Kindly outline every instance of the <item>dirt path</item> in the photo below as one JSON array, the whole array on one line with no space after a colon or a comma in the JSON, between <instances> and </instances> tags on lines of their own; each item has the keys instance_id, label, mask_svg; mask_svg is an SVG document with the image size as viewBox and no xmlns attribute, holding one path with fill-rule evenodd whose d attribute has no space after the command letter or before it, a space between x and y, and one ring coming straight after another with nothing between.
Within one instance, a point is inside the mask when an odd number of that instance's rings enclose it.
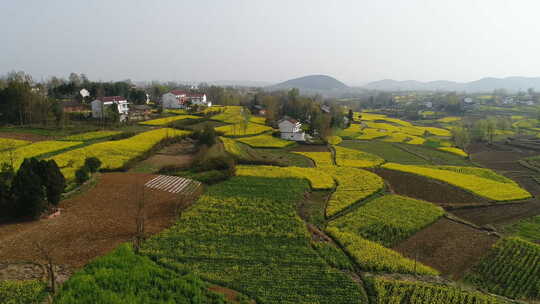
<instances>
[{"instance_id":1,"label":"dirt path","mask_svg":"<svg viewBox=\"0 0 540 304\"><path fill-rule=\"evenodd\" d=\"M100 175L98 184L84 193L68 199L61 202L60 206L63 210L60 216L50 219L12 224L5 224L0 226L0 261L37 261L39 258L34 245L37 242L53 250L53 256L57 264L68 265L74 267L80 267L86 264L89 260L107 253L123 242L130 241L134 235L135 229L136 204L143 195L143 188L146 213L145 230L148 234L154 234L171 225L175 221L174 203L177 196L171 193L143 187L144 183L151 179L154 175L146 174L124 173L108 173Z\"/></svg>"}]
</instances>

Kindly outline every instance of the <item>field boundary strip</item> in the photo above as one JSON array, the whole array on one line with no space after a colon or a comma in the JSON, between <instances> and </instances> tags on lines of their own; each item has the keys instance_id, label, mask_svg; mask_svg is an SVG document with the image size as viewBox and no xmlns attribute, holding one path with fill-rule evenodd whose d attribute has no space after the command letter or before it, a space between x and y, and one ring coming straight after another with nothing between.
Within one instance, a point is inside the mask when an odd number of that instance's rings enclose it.
<instances>
[{"instance_id":1,"label":"field boundary strip","mask_svg":"<svg viewBox=\"0 0 540 304\"><path fill-rule=\"evenodd\" d=\"M179 193L187 188L191 185L197 187L201 186L200 182L185 178L181 177L162 175L160 175L145 183L145 186L149 188L160 190L172 193Z\"/></svg>"}]
</instances>

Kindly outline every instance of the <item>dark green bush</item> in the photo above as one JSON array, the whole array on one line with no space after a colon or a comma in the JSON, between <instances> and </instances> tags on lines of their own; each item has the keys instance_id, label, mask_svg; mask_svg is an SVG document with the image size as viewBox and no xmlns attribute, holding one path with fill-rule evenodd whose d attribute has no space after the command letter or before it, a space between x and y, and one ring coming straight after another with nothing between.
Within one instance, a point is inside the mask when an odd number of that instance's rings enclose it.
<instances>
[{"instance_id":1,"label":"dark green bush","mask_svg":"<svg viewBox=\"0 0 540 304\"><path fill-rule=\"evenodd\" d=\"M76 181L79 185L82 184L88 180L89 180L90 176L90 174L89 169L85 166L84 166L80 168L75 172L75 177Z\"/></svg>"},{"instance_id":2,"label":"dark green bush","mask_svg":"<svg viewBox=\"0 0 540 304\"><path fill-rule=\"evenodd\" d=\"M87 167L90 173L94 173L98 171L98 170L101 166L102 162L96 157L87 157L85 160L84 166Z\"/></svg>"}]
</instances>

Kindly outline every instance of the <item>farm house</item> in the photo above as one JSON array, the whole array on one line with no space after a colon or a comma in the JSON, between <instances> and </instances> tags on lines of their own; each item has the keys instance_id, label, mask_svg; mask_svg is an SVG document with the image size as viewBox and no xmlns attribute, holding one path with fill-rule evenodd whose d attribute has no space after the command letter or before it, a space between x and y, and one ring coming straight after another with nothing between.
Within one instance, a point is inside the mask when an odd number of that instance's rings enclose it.
<instances>
[{"instance_id":1,"label":"farm house","mask_svg":"<svg viewBox=\"0 0 540 304\"><path fill-rule=\"evenodd\" d=\"M106 109L112 106L116 107L120 115L119 120L124 122L127 118L129 113L128 101L124 97L120 96L111 96L107 97L102 97L95 100L91 102L92 114L92 118L102 118L107 116L107 112Z\"/></svg>"},{"instance_id":2,"label":"farm house","mask_svg":"<svg viewBox=\"0 0 540 304\"><path fill-rule=\"evenodd\" d=\"M302 124L298 121L288 117L286 117L278 121L278 124L282 139L288 140L299 141L305 141L306 137L305 133L301 128Z\"/></svg>"},{"instance_id":3,"label":"farm house","mask_svg":"<svg viewBox=\"0 0 540 304\"><path fill-rule=\"evenodd\" d=\"M200 105L209 107L213 104L207 100L206 94L200 94L192 93L180 90L173 90L164 94L161 99L163 109L185 109L189 105Z\"/></svg>"}]
</instances>

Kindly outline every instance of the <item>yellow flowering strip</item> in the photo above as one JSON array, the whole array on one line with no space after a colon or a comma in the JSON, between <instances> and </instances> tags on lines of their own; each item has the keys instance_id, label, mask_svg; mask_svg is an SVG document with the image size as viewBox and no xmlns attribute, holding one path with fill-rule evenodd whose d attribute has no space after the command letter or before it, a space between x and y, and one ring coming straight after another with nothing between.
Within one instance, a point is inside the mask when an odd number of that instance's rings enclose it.
<instances>
[{"instance_id":1,"label":"yellow flowering strip","mask_svg":"<svg viewBox=\"0 0 540 304\"><path fill-rule=\"evenodd\" d=\"M235 136L254 135L263 133L272 130L271 127L255 123L249 122L246 124L239 123L235 124L227 125L215 128L216 131L222 132L226 136Z\"/></svg>"},{"instance_id":2,"label":"yellow flowering strip","mask_svg":"<svg viewBox=\"0 0 540 304\"><path fill-rule=\"evenodd\" d=\"M367 121L380 120L384 120L386 117L386 115L379 114L375 114L363 112L354 112L353 115L355 116L353 116L355 120L359 120L359 119Z\"/></svg>"},{"instance_id":3,"label":"yellow flowering strip","mask_svg":"<svg viewBox=\"0 0 540 304\"><path fill-rule=\"evenodd\" d=\"M183 115L187 114L187 110L183 109L166 109L165 112L168 113L172 114Z\"/></svg>"},{"instance_id":4,"label":"yellow flowering strip","mask_svg":"<svg viewBox=\"0 0 540 304\"><path fill-rule=\"evenodd\" d=\"M30 141L22 140L7 138L0 138L0 151L17 148L23 146L30 144L32 143Z\"/></svg>"},{"instance_id":5,"label":"yellow flowering strip","mask_svg":"<svg viewBox=\"0 0 540 304\"><path fill-rule=\"evenodd\" d=\"M337 188L330 198L327 207L326 213L328 217L330 217L345 209L355 203L377 192L383 188L384 182L382 178L375 174L365 170L347 167L326 167L321 170L331 175L337 182Z\"/></svg>"},{"instance_id":6,"label":"yellow flowering strip","mask_svg":"<svg viewBox=\"0 0 540 304\"><path fill-rule=\"evenodd\" d=\"M176 115L178 116L173 116L157 119L142 122L139 124L154 126L163 126L179 120L190 119L198 119L202 118L200 116L188 115Z\"/></svg>"},{"instance_id":7,"label":"yellow flowering strip","mask_svg":"<svg viewBox=\"0 0 540 304\"><path fill-rule=\"evenodd\" d=\"M318 167L324 167L333 166L334 164L331 153L329 152L293 152L307 157L311 159L315 162L317 168Z\"/></svg>"},{"instance_id":8,"label":"yellow flowering strip","mask_svg":"<svg viewBox=\"0 0 540 304\"><path fill-rule=\"evenodd\" d=\"M416 127L426 131L436 136L439 136L450 137L451 135L450 131L445 129L433 127Z\"/></svg>"},{"instance_id":9,"label":"yellow flowering strip","mask_svg":"<svg viewBox=\"0 0 540 304\"><path fill-rule=\"evenodd\" d=\"M410 274L439 275L439 272L434 269L404 257L400 254L377 243L365 239L353 233L348 232L344 232L334 227L331 227L326 230L336 241L342 245L347 252L363 270L368 271L401 273Z\"/></svg>"},{"instance_id":10,"label":"yellow flowering strip","mask_svg":"<svg viewBox=\"0 0 540 304\"><path fill-rule=\"evenodd\" d=\"M456 147L439 147L438 150L444 151L458 155L464 157L468 157L468 154L464 151L463 150Z\"/></svg>"},{"instance_id":11,"label":"yellow flowering strip","mask_svg":"<svg viewBox=\"0 0 540 304\"><path fill-rule=\"evenodd\" d=\"M237 158L245 159L250 157L249 153L245 150L239 142L233 139L228 138L224 137L219 137L223 144L226 152L227 152Z\"/></svg>"},{"instance_id":12,"label":"yellow flowering strip","mask_svg":"<svg viewBox=\"0 0 540 304\"><path fill-rule=\"evenodd\" d=\"M377 138L384 137L389 135L389 132L385 131L382 131L378 129L369 128L365 128L361 130L362 134L362 135L356 137L356 139L363 140L369 140Z\"/></svg>"},{"instance_id":13,"label":"yellow flowering strip","mask_svg":"<svg viewBox=\"0 0 540 304\"><path fill-rule=\"evenodd\" d=\"M418 145L422 145L424 144L426 140L424 138L416 136L410 136L411 140L408 141L407 144Z\"/></svg>"},{"instance_id":14,"label":"yellow flowering strip","mask_svg":"<svg viewBox=\"0 0 540 304\"><path fill-rule=\"evenodd\" d=\"M332 145L337 145L342 142L342 138L339 136L330 136L327 138L327 142Z\"/></svg>"},{"instance_id":15,"label":"yellow flowering strip","mask_svg":"<svg viewBox=\"0 0 540 304\"><path fill-rule=\"evenodd\" d=\"M390 132L398 132L400 131L400 127L392 125L393 124L384 123L380 123L368 121L364 123L370 128L385 130L389 131Z\"/></svg>"},{"instance_id":16,"label":"yellow flowering strip","mask_svg":"<svg viewBox=\"0 0 540 304\"><path fill-rule=\"evenodd\" d=\"M82 144L82 142L58 141L42 141L20 147L12 150L4 151L0 153L0 164L5 163L12 164L15 169L19 168L25 158L37 157L46 154L51 153L65 149Z\"/></svg>"},{"instance_id":17,"label":"yellow flowering strip","mask_svg":"<svg viewBox=\"0 0 540 304\"><path fill-rule=\"evenodd\" d=\"M130 161L138 157L142 156L163 140L170 138L176 138L188 135L192 132L167 128L152 130L153 131L144 132L129 138L121 140L103 142L83 147L59 154L51 158L55 160L67 179L73 179L75 171L83 166L86 157L96 157L100 159L102 163L102 168L111 170L123 168ZM63 143L73 143L71 142L60 142Z\"/></svg>"},{"instance_id":18,"label":"yellow flowering strip","mask_svg":"<svg viewBox=\"0 0 540 304\"><path fill-rule=\"evenodd\" d=\"M511 184L516 186L518 185L515 181L504 176L498 174L490 169L477 167L453 166L433 166L433 168L451 171L463 174L474 175L479 177L493 180L498 182Z\"/></svg>"},{"instance_id":19,"label":"yellow flowering strip","mask_svg":"<svg viewBox=\"0 0 540 304\"><path fill-rule=\"evenodd\" d=\"M438 122L445 123L450 123L455 122L461 120L461 117L449 116L448 117L444 117L437 120Z\"/></svg>"},{"instance_id":20,"label":"yellow flowering strip","mask_svg":"<svg viewBox=\"0 0 540 304\"><path fill-rule=\"evenodd\" d=\"M251 116L249 119L250 122L264 125L266 121L266 118L265 117L255 116Z\"/></svg>"},{"instance_id":21,"label":"yellow flowering strip","mask_svg":"<svg viewBox=\"0 0 540 304\"><path fill-rule=\"evenodd\" d=\"M530 193L515 184L501 182L471 174L460 173L449 170L443 170L436 167L423 166L405 165L394 163L387 163L382 166L388 169L411 173L439 180L461 188L483 197L496 201L506 201L524 199L531 197Z\"/></svg>"},{"instance_id":22,"label":"yellow flowering strip","mask_svg":"<svg viewBox=\"0 0 540 304\"><path fill-rule=\"evenodd\" d=\"M240 138L237 140L252 147L259 148L283 148L294 144L294 142L281 139L267 134L262 134L264 135L259 135L251 137L246 137Z\"/></svg>"},{"instance_id":23,"label":"yellow flowering strip","mask_svg":"<svg viewBox=\"0 0 540 304\"><path fill-rule=\"evenodd\" d=\"M239 123L243 120L242 114L243 108L242 106L227 106L218 108L214 107L206 109L209 111L214 110L222 110L223 112L216 115L212 116L212 119L232 124ZM248 110L243 110L246 111Z\"/></svg>"},{"instance_id":24,"label":"yellow flowering strip","mask_svg":"<svg viewBox=\"0 0 540 304\"><path fill-rule=\"evenodd\" d=\"M388 137L383 138L382 141L389 142L400 143L405 142L410 140L411 138L410 136L404 133L397 132L393 132L395 133L391 133Z\"/></svg>"},{"instance_id":25,"label":"yellow flowering strip","mask_svg":"<svg viewBox=\"0 0 540 304\"><path fill-rule=\"evenodd\" d=\"M317 190L332 189L335 184L332 176L316 168L292 167L264 166L254 166L238 165L236 171L236 175L241 176L269 177L274 178L295 178L306 179L309 181L312 188Z\"/></svg>"},{"instance_id":26,"label":"yellow flowering strip","mask_svg":"<svg viewBox=\"0 0 540 304\"><path fill-rule=\"evenodd\" d=\"M346 147L335 146L336 156L336 162L338 166L351 167L357 167L361 168L366 167L374 167L379 165L383 163L384 159L372 154L354 149L344 148Z\"/></svg>"},{"instance_id":27,"label":"yellow flowering strip","mask_svg":"<svg viewBox=\"0 0 540 304\"><path fill-rule=\"evenodd\" d=\"M86 141L104 138L108 137L122 133L121 131L96 131L92 132L89 132L77 134L65 137L60 140L71 141Z\"/></svg>"},{"instance_id":28,"label":"yellow flowering strip","mask_svg":"<svg viewBox=\"0 0 540 304\"><path fill-rule=\"evenodd\" d=\"M338 130L336 133L337 136L344 137L350 137L352 138L357 136L361 134L362 132L362 127L360 124L356 124L352 123L348 128L342 130Z\"/></svg>"},{"instance_id":29,"label":"yellow flowering strip","mask_svg":"<svg viewBox=\"0 0 540 304\"><path fill-rule=\"evenodd\" d=\"M334 227L343 232L350 232L372 241L379 243L387 247L391 247L403 240L411 236L418 231L434 222L444 214L444 210L440 207L428 202L397 195L387 195L370 201L355 210L332 221L329 226Z\"/></svg>"}]
</instances>

